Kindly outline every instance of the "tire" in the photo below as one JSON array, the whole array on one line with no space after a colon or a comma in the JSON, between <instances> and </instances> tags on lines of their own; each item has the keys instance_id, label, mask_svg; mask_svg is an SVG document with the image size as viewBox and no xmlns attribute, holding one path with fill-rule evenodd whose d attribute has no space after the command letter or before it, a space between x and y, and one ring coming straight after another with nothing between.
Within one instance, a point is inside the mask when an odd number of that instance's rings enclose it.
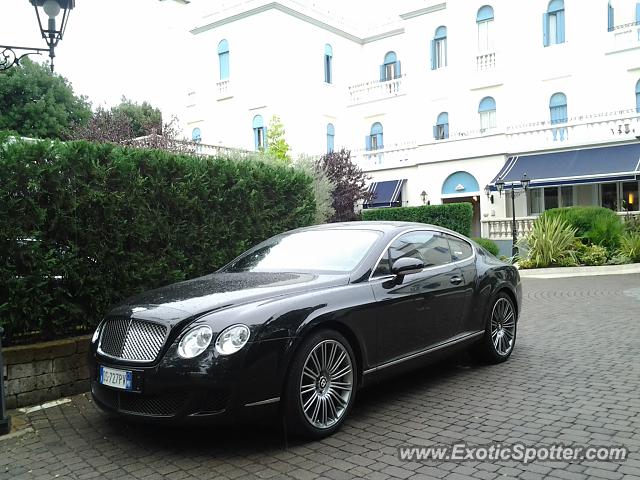
<instances>
[{"instance_id":1,"label":"tire","mask_svg":"<svg viewBox=\"0 0 640 480\"><path fill-rule=\"evenodd\" d=\"M511 298L506 293L500 292L490 305L486 313L485 330L483 337L477 344L472 347L471 354L478 360L485 363L496 364L506 361L510 356L515 346L517 327L517 316L515 307Z\"/></svg>"},{"instance_id":2,"label":"tire","mask_svg":"<svg viewBox=\"0 0 640 480\"><path fill-rule=\"evenodd\" d=\"M309 439L319 439L330 435L339 429L349 412L355 398L357 382L357 366L352 348L347 340L340 333L330 330L323 330L313 333L303 340L294 357L288 373L285 387L283 409L283 424L287 432L292 435Z\"/></svg>"}]
</instances>

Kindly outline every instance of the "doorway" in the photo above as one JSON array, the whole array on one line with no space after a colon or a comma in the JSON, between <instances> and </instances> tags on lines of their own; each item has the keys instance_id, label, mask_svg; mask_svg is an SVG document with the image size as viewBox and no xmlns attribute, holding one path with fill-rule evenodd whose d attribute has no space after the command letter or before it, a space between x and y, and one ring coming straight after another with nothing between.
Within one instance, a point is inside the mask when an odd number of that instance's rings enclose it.
<instances>
[{"instance_id":1,"label":"doorway","mask_svg":"<svg viewBox=\"0 0 640 480\"><path fill-rule=\"evenodd\" d=\"M480 205L480 201L479 196L475 196L463 197L445 198L441 199L443 204L460 203L471 203L473 210L473 214L471 230L471 237L481 237L481 224Z\"/></svg>"}]
</instances>

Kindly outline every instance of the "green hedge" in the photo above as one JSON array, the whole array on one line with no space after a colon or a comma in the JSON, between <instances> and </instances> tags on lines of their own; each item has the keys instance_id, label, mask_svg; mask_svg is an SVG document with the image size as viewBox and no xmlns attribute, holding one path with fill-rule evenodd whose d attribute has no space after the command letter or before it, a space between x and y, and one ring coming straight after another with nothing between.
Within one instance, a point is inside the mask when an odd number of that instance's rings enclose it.
<instances>
[{"instance_id":1,"label":"green hedge","mask_svg":"<svg viewBox=\"0 0 640 480\"><path fill-rule=\"evenodd\" d=\"M451 229L464 235L469 236L471 232L471 228L473 216L473 209L470 203L454 203L452 204L430 205L415 207L382 208L374 209L367 209L362 211L362 219L366 221L382 220L416 222L436 225Z\"/></svg>"},{"instance_id":2,"label":"green hedge","mask_svg":"<svg viewBox=\"0 0 640 480\"><path fill-rule=\"evenodd\" d=\"M611 252L615 251L618 247L624 227L621 220L615 212L609 209L602 207L575 207L558 208L547 210L541 215L552 218L560 217L572 226L577 229L576 236L581 239L584 243L600 245L606 248Z\"/></svg>"},{"instance_id":3,"label":"green hedge","mask_svg":"<svg viewBox=\"0 0 640 480\"><path fill-rule=\"evenodd\" d=\"M199 158L152 150L134 149L84 142L18 142L0 146L0 320L7 331L9 342L48 339L90 330L111 304L137 292L212 272L249 247L278 232L311 224L314 218L315 206L311 178L294 169L253 160L236 160L229 158Z\"/></svg>"},{"instance_id":4,"label":"green hedge","mask_svg":"<svg viewBox=\"0 0 640 480\"><path fill-rule=\"evenodd\" d=\"M475 237L472 239L490 253L497 257L499 254L499 248L497 244L492 240L478 237Z\"/></svg>"}]
</instances>

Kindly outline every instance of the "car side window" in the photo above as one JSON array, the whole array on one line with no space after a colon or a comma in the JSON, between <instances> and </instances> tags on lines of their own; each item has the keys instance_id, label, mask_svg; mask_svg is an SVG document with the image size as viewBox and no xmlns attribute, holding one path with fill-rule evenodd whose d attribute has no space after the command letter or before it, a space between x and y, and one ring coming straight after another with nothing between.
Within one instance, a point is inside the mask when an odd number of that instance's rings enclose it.
<instances>
[{"instance_id":1,"label":"car side window","mask_svg":"<svg viewBox=\"0 0 640 480\"><path fill-rule=\"evenodd\" d=\"M471 257L473 253L473 249L471 245L463 240L452 236L447 234L447 240L448 238L451 254L452 260L455 262L463 260Z\"/></svg>"},{"instance_id":2,"label":"car side window","mask_svg":"<svg viewBox=\"0 0 640 480\"><path fill-rule=\"evenodd\" d=\"M390 246L378 265L373 276L389 275L394 262L401 258L408 257L421 259L427 267L443 265L451 262L451 257L447 240L441 234L431 231L416 231L404 234L397 238Z\"/></svg>"}]
</instances>

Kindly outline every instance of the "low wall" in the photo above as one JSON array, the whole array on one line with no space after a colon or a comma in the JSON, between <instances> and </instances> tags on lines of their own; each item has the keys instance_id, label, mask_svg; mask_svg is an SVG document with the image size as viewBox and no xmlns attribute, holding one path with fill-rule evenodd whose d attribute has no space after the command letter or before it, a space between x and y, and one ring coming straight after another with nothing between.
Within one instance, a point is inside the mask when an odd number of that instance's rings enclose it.
<instances>
[{"instance_id":1,"label":"low wall","mask_svg":"<svg viewBox=\"0 0 640 480\"><path fill-rule=\"evenodd\" d=\"M5 392L7 408L9 409L38 404L89 390L89 370L87 356L91 336L83 336L74 338L23 346L3 348L4 368L2 375L5 380Z\"/></svg>"}]
</instances>

